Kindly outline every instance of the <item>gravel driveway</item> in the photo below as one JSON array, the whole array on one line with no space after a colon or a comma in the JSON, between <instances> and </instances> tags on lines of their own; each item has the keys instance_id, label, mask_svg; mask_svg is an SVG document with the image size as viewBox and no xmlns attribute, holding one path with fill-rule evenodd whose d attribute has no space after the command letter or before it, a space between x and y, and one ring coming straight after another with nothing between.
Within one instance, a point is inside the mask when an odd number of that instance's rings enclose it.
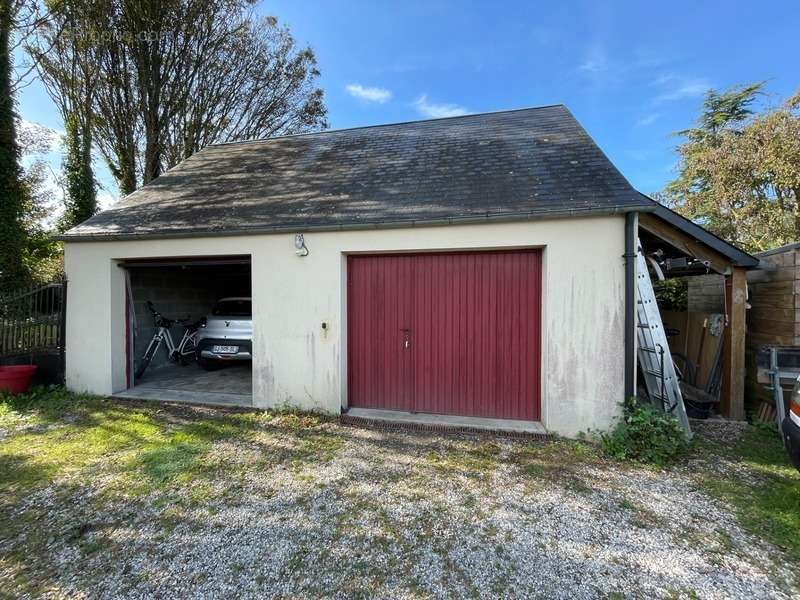
<instances>
[{"instance_id":1,"label":"gravel driveway","mask_svg":"<svg viewBox=\"0 0 800 600\"><path fill-rule=\"evenodd\" d=\"M26 523L24 533L0 534L0 590L26 589L28 595L54 597L150 598L217 597L381 597L385 598L466 597L614 598L618 597L797 598L778 551L742 531L726 508L699 491L693 476L700 463L664 471L607 462L587 446L566 442L547 443L364 430L312 419L307 424L275 418L243 436L215 441L190 479L143 494L130 491L119 473L124 457L114 455L66 475L18 500L8 516Z\"/></svg>"}]
</instances>

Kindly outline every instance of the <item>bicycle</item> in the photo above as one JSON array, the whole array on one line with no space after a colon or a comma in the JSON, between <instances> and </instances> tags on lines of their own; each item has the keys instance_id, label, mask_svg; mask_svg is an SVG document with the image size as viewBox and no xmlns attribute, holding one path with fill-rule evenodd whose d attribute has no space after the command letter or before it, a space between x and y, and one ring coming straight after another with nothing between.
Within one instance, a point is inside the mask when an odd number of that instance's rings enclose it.
<instances>
[{"instance_id":1,"label":"bicycle","mask_svg":"<svg viewBox=\"0 0 800 600\"><path fill-rule=\"evenodd\" d=\"M161 344L165 342L169 360L185 366L191 362L187 357L191 356L192 360L196 360L197 334L198 329L203 325L205 317L195 322L191 322L190 318L182 319L168 319L156 310L151 301L147 301L147 307L153 315L157 330L150 342L135 373L135 379L141 378ZM185 327L185 331L180 342L176 347L170 332L171 327L177 323Z\"/></svg>"}]
</instances>

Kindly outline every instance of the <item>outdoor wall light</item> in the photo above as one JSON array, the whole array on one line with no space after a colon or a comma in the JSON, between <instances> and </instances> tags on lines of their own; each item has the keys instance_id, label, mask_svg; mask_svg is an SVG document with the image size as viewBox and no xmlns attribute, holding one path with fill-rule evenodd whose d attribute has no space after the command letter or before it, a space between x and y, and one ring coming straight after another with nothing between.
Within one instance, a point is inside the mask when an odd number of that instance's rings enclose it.
<instances>
[{"instance_id":1,"label":"outdoor wall light","mask_svg":"<svg viewBox=\"0 0 800 600\"><path fill-rule=\"evenodd\" d=\"M295 236L294 243L296 250L297 256L303 257L308 255L309 251L305 243L304 236L302 233L296 233Z\"/></svg>"}]
</instances>

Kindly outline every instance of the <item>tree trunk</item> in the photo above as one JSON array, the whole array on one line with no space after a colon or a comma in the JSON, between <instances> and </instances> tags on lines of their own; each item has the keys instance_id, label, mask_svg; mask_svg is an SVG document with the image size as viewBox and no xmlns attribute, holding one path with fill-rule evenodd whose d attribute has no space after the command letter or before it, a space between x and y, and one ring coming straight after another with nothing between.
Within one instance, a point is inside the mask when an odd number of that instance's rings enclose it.
<instances>
[{"instance_id":1,"label":"tree trunk","mask_svg":"<svg viewBox=\"0 0 800 600\"><path fill-rule=\"evenodd\" d=\"M95 215L98 209L97 203L96 188L92 163L92 131L90 122L91 120L90 115L84 115L86 121L82 124L81 133L81 155L80 155L83 186L80 211L79 217L81 222Z\"/></svg>"},{"instance_id":2,"label":"tree trunk","mask_svg":"<svg viewBox=\"0 0 800 600\"><path fill-rule=\"evenodd\" d=\"M135 170L135 150L131 150L132 144L128 149L119 153L119 165L116 177L120 193L124 196L134 192L137 187L137 182Z\"/></svg>"},{"instance_id":3,"label":"tree trunk","mask_svg":"<svg viewBox=\"0 0 800 600\"><path fill-rule=\"evenodd\" d=\"M148 127L145 133L146 140L145 147L143 175L143 183L145 185L160 175L161 168L160 165L161 159L159 138L157 129Z\"/></svg>"}]
</instances>

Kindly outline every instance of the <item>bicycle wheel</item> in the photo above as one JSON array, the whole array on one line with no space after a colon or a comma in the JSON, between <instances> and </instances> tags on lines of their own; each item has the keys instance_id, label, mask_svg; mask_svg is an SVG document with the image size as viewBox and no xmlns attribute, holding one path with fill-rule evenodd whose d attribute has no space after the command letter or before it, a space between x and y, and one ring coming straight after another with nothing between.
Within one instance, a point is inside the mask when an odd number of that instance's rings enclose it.
<instances>
[{"instance_id":1,"label":"bicycle wheel","mask_svg":"<svg viewBox=\"0 0 800 600\"><path fill-rule=\"evenodd\" d=\"M194 337L189 337L186 341L178 353L180 364L184 366L196 361L196 343Z\"/></svg>"},{"instance_id":2,"label":"bicycle wheel","mask_svg":"<svg viewBox=\"0 0 800 600\"><path fill-rule=\"evenodd\" d=\"M139 366L136 371L134 376L134 380L140 379L149 365L157 349L160 344L155 343L151 342L146 351L144 355L141 359Z\"/></svg>"}]
</instances>

